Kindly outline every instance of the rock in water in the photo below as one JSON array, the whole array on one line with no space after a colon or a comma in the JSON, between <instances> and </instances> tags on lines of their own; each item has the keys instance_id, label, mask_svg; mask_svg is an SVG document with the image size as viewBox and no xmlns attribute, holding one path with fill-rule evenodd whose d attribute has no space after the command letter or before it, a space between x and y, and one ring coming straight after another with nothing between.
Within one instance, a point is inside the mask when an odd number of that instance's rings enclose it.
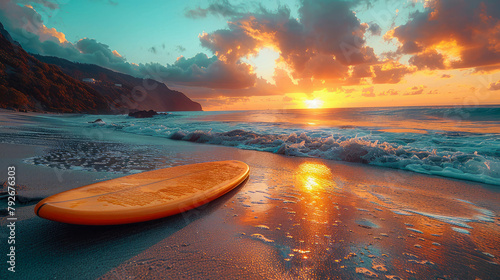
<instances>
[{"instance_id":1,"label":"rock in water","mask_svg":"<svg viewBox=\"0 0 500 280\"><path fill-rule=\"evenodd\" d=\"M101 119L96 119L95 121L91 122L88 123L104 124L106 123Z\"/></svg>"},{"instance_id":2,"label":"rock in water","mask_svg":"<svg viewBox=\"0 0 500 280\"><path fill-rule=\"evenodd\" d=\"M132 112L127 115L132 117L139 118L150 118L154 116L154 115L158 115L158 113L156 111L152 110L147 111L143 110L143 111Z\"/></svg>"}]
</instances>

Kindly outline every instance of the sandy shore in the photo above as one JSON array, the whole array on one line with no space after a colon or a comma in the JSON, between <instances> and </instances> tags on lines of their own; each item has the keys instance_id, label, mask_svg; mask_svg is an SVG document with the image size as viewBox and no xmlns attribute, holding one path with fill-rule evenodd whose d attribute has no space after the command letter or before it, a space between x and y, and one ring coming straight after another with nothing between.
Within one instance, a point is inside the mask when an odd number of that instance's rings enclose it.
<instances>
[{"instance_id":1,"label":"sandy shore","mask_svg":"<svg viewBox=\"0 0 500 280\"><path fill-rule=\"evenodd\" d=\"M273 154L119 133L99 133L66 131L56 123L48 124L35 115L0 114L0 147L4 155L0 162L0 180L6 180L6 166L16 165L18 183L25 186L18 190L20 196L33 202L16 206L16 273L8 272L5 260L0 279L9 279L144 279L206 279L227 278L250 279L304 279L319 278L363 279L373 277L384 279L494 279L500 270L500 217L500 194L498 187L357 164L348 164L318 159L291 158ZM34 202L43 197L68 189L119 176L124 174L33 165L24 159L38 156L62 155L53 148L63 149L67 143L79 143L78 138L84 143L95 142L97 146L118 149L122 156L130 151L136 161L149 159L147 151L153 150L155 158L166 166L218 160L234 159L246 162L252 168L249 180L223 197L204 206L176 216L140 224L106 227L75 226L44 220L33 215ZM1 254L8 254L6 218L1 217ZM31 137L43 133L44 137Z\"/></svg>"}]
</instances>

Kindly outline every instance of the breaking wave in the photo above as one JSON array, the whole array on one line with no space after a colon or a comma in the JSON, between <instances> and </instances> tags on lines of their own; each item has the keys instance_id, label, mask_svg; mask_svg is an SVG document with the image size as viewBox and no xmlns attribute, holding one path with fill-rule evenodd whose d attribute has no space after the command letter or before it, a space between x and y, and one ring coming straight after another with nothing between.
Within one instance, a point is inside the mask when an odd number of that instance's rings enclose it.
<instances>
[{"instance_id":1,"label":"breaking wave","mask_svg":"<svg viewBox=\"0 0 500 280\"><path fill-rule=\"evenodd\" d=\"M326 135L316 132L308 132L284 134L260 134L239 129L223 132L217 132L202 130L191 131L182 129L176 130L141 127L132 127L122 128L125 131L153 136L160 136L175 140L235 147L245 149L263 151L289 156L322 158L332 160L361 163L413 171L415 172L500 185L500 168L499 151L493 152L481 151L465 152L455 148L435 148L431 149L419 148L409 144L418 142L414 139L392 139L393 141L372 140L373 135L364 136ZM443 142L444 138L459 137L464 134L453 134L428 136L424 134L415 137L432 138L427 141L436 143Z\"/></svg>"},{"instance_id":2,"label":"breaking wave","mask_svg":"<svg viewBox=\"0 0 500 280\"><path fill-rule=\"evenodd\" d=\"M184 141L235 147L242 149L264 151L288 156L321 158L331 160L361 163L453 178L500 185L500 135L497 131L500 108L471 108L464 110L443 107L439 108L352 109L319 112L313 118L323 117L322 126L297 125L296 119L302 119L303 124L308 122L304 111L283 110L278 112L260 111L232 112L178 112L149 119L135 119L125 116L94 116L86 115L66 119L73 124L78 123L101 128ZM337 120L343 118L343 123L333 125L324 121L332 119L333 114ZM105 124L89 124L97 117L103 118ZM397 125L387 122L387 119L397 119ZM454 120L459 114L463 119L462 123ZM451 129L436 130L431 127L438 128L446 127ZM457 128L457 123L462 126Z\"/></svg>"}]
</instances>

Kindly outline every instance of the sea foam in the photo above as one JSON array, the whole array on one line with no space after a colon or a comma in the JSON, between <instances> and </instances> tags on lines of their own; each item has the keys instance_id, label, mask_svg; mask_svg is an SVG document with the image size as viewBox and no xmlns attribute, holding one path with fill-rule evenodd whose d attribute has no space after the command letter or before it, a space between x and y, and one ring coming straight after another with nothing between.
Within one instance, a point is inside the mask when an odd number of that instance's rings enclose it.
<instances>
[{"instance_id":1,"label":"sea foam","mask_svg":"<svg viewBox=\"0 0 500 280\"><path fill-rule=\"evenodd\" d=\"M177 140L235 147L245 149L263 151L290 156L322 158L332 160L363 163L385 167L408 170L415 172L500 185L500 136L496 133L479 133L433 130L427 129L425 134L404 132L399 133L385 132L379 127L353 126L306 126L289 122L291 119L279 119L283 115L269 113L265 116L274 120L265 122L252 121L250 117L247 121L233 121L222 113L208 112L180 112L174 114L147 119L135 119L125 116L100 116L106 124L100 125L100 129L118 130L130 133L161 137ZM96 126L87 122L97 117L84 115L80 118L68 118L75 126ZM364 114L403 114L397 110L380 112L372 111ZM431 109L429 114L453 113L440 108L437 112ZM404 109L416 119L418 114L410 109ZM483 116L477 109L474 116L480 120ZM217 121L207 119L218 117ZM242 119L245 113L238 115ZM497 114L499 110L494 110L493 113Z\"/></svg>"}]
</instances>

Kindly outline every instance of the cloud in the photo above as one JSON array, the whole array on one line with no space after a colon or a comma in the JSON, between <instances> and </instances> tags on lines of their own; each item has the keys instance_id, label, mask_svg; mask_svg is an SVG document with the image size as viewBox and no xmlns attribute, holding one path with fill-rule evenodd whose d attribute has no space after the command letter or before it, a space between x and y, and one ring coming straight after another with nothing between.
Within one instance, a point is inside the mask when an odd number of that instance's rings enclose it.
<instances>
[{"instance_id":1,"label":"cloud","mask_svg":"<svg viewBox=\"0 0 500 280\"><path fill-rule=\"evenodd\" d=\"M112 53L114 55L117 57L121 57L119 58L123 57L117 52L119 51L113 50Z\"/></svg>"},{"instance_id":2,"label":"cloud","mask_svg":"<svg viewBox=\"0 0 500 280\"><path fill-rule=\"evenodd\" d=\"M371 87L365 88L362 89L362 96L367 97L374 97L376 96L374 92L374 88L372 85Z\"/></svg>"},{"instance_id":3,"label":"cloud","mask_svg":"<svg viewBox=\"0 0 500 280\"><path fill-rule=\"evenodd\" d=\"M419 70L426 69L432 70L441 69L445 69L444 60L444 56L436 51L437 50L428 50L428 51L412 56L409 60L409 64L416 66Z\"/></svg>"},{"instance_id":4,"label":"cloud","mask_svg":"<svg viewBox=\"0 0 500 280\"><path fill-rule=\"evenodd\" d=\"M65 35L53 28L49 29L43 24L41 16L32 8L18 5L16 1L1 1L0 20L5 24L5 28L11 33L12 37L16 40L29 52L50 56L60 57L76 62L94 64L117 71L139 77L152 77L162 81L174 84L195 86L220 89L243 89L254 86L256 82L256 77L250 65L237 61L226 63L220 60L215 56L209 58L204 54L199 54L191 58L180 57L177 61L170 65L161 65L157 63L139 64L129 63L117 50L113 50L107 45L90 38L83 38L74 43L69 42L65 39ZM157 53L156 47L152 47L150 51Z\"/></svg>"},{"instance_id":5,"label":"cloud","mask_svg":"<svg viewBox=\"0 0 500 280\"><path fill-rule=\"evenodd\" d=\"M339 90L342 92L346 93L347 94L353 93L356 89L354 88L345 88L341 87Z\"/></svg>"},{"instance_id":6,"label":"cloud","mask_svg":"<svg viewBox=\"0 0 500 280\"><path fill-rule=\"evenodd\" d=\"M440 77L444 79L447 78L451 78L452 76L448 74L444 74Z\"/></svg>"},{"instance_id":7,"label":"cloud","mask_svg":"<svg viewBox=\"0 0 500 280\"><path fill-rule=\"evenodd\" d=\"M387 94L392 95L397 95L400 93L398 91L391 89L387 91Z\"/></svg>"},{"instance_id":8,"label":"cloud","mask_svg":"<svg viewBox=\"0 0 500 280\"><path fill-rule=\"evenodd\" d=\"M406 75L425 69L444 69L454 67L460 61L450 55L457 45L445 45L446 38L436 42L426 40L427 33L433 33L435 29L431 28L423 32L420 28L424 21L421 14L430 15L432 10L440 10L432 3L445 2L450 0L428 0L429 7L412 15L409 22L386 33L385 38L396 38L400 44L397 52L389 53L381 59L375 53L373 48L367 45L366 35L381 35L381 27L375 22L363 23L354 11L370 3L363 0L348 1L300 0L297 16L286 6L281 6L271 11L258 4L247 3L235 5L226 0L212 2L204 8L199 7L185 11L186 16L194 19L215 16L227 19L227 26L222 29L200 34L199 41L210 55L201 53L189 58L181 56L171 64L148 63L139 65L129 62L114 48L90 38L84 38L75 42L67 42L65 34L44 25L39 14L32 8L18 4L22 0L5 0L0 2L0 20L7 21L6 27L21 44L30 52L60 57L73 61L96 64L117 71L140 77L149 77L166 83L170 86L184 90L197 98L208 98L224 96L241 97L257 95L271 95L301 92L307 94L320 90L336 91L345 85L367 85L362 92L363 96L376 96L370 84L399 84ZM252 66L244 62L246 58L257 55L263 48L269 48L279 53L273 78L274 84L257 77ZM151 47L147 50L153 53L166 49L164 45ZM409 65L401 64L398 60L409 55ZM397 91L389 90L378 95L399 95ZM182 53L187 49L179 44L174 49ZM39 0L40 5L49 5L49 1ZM444 24L437 14L438 24ZM26 26L26 18L31 23ZM494 36L489 40L496 40Z\"/></svg>"},{"instance_id":9,"label":"cloud","mask_svg":"<svg viewBox=\"0 0 500 280\"><path fill-rule=\"evenodd\" d=\"M353 67L353 70L351 76L353 78L361 78L372 77L373 75L373 73L369 64L361 64Z\"/></svg>"},{"instance_id":10,"label":"cloud","mask_svg":"<svg viewBox=\"0 0 500 280\"><path fill-rule=\"evenodd\" d=\"M7 0L5 1L0 1L0 19L7 30L11 31L11 36L17 41L22 44L28 41L36 38L39 42L51 41L61 43L67 42L64 34L53 28L47 28L43 23L41 15L30 5L20 5L18 4L37 2L50 10L58 8L58 5L48 1L11 1Z\"/></svg>"},{"instance_id":11,"label":"cloud","mask_svg":"<svg viewBox=\"0 0 500 280\"><path fill-rule=\"evenodd\" d=\"M107 68L126 73L132 74L134 71L132 65L126 62L126 59L120 55L116 50L112 51L111 50L108 45L100 43L94 39L84 38L78 41L74 44L69 44L69 43L62 47L54 49L54 54L50 49L46 49L40 54L59 56L71 60L86 63L96 64Z\"/></svg>"},{"instance_id":12,"label":"cloud","mask_svg":"<svg viewBox=\"0 0 500 280\"><path fill-rule=\"evenodd\" d=\"M489 88L489 90L493 91L500 90L500 81L496 82L490 83Z\"/></svg>"},{"instance_id":13,"label":"cloud","mask_svg":"<svg viewBox=\"0 0 500 280\"><path fill-rule=\"evenodd\" d=\"M388 89L390 90L380 92L378 95L381 96L390 96L399 95L399 92L393 89Z\"/></svg>"},{"instance_id":14,"label":"cloud","mask_svg":"<svg viewBox=\"0 0 500 280\"><path fill-rule=\"evenodd\" d=\"M380 36L381 34L382 29L381 28L377 23L370 23L368 30L371 34L372 35Z\"/></svg>"},{"instance_id":15,"label":"cloud","mask_svg":"<svg viewBox=\"0 0 500 280\"><path fill-rule=\"evenodd\" d=\"M409 67L398 62L392 61L388 61L381 65L377 65L373 66L373 71L375 75L372 79L373 83L378 84L382 84L387 83L392 84L399 83L403 77L407 74L415 72L415 70Z\"/></svg>"},{"instance_id":16,"label":"cloud","mask_svg":"<svg viewBox=\"0 0 500 280\"><path fill-rule=\"evenodd\" d=\"M177 51L182 52L186 51L186 48L181 45L177 45L176 48ZM163 45L162 45L164 49L165 47L164 43Z\"/></svg>"},{"instance_id":17,"label":"cloud","mask_svg":"<svg viewBox=\"0 0 500 280\"><path fill-rule=\"evenodd\" d=\"M193 101L203 104L204 108L217 107L228 107L235 104L236 103L241 103L248 102L250 99L247 97L234 97L218 96L218 97L193 99Z\"/></svg>"},{"instance_id":18,"label":"cloud","mask_svg":"<svg viewBox=\"0 0 500 280\"><path fill-rule=\"evenodd\" d=\"M412 54L420 69L424 67L442 69L441 58L445 59L443 64L453 69L479 67L490 67L500 68L500 1L496 0L427 0L423 11L418 11L411 15L411 19L405 24L397 27L386 34L386 38L396 38L400 43L399 53ZM422 55L428 54L434 49L433 56L439 60L438 64ZM439 50L443 57L436 55L435 50Z\"/></svg>"},{"instance_id":19,"label":"cloud","mask_svg":"<svg viewBox=\"0 0 500 280\"><path fill-rule=\"evenodd\" d=\"M402 95L419 95L423 94L425 88L427 88L427 86L422 85L420 86L416 86L412 87L410 92L407 92Z\"/></svg>"},{"instance_id":20,"label":"cloud","mask_svg":"<svg viewBox=\"0 0 500 280\"><path fill-rule=\"evenodd\" d=\"M282 100L283 102L288 103L292 102L294 99L290 97L286 96L284 96Z\"/></svg>"},{"instance_id":21,"label":"cloud","mask_svg":"<svg viewBox=\"0 0 500 280\"><path fill-rule=\"evenodd\" d=\"M228 64L221 61L215 56L209 57L202 53L200 53L191 58L179 57L175 63L170 65L165 66L157 63L140 64L140 71L145 76L150 76L154 79L166 82L171 82L175 84L204 87L219 89L241 89L254 86L257 78L249 64L241 63Z\"/></svg>"},{"instance_id":22,"label":"cloud","mask_svg":"<svg viewBox=\"0 0 500 280\"><path fill-rule=\"evenodd\" d=\"M57 1L38 0L17 0L16 3L24 6L29 5L31 6L34 3L39 4L46 8L48 8L52 10L59 9L59 5L58 5Z\"/></svg>"},{"instance_id":23,"label":"cloud","mask_svg":"<svg viewBox=\"0 0 500 280\"><path fill-rule=\"evenodd\" d=\"M310 1L306 0L301 2L299 13L300 20L292 17L290 9L282 5L272 12L262 7L253 13L243 12L241 8L237 8L224 1L204 9L189 10L189 16L206 16L210 13L230 17L227 28L201 34L200 39L201 45L210 50L222 61L233 64L243 58L257 54L262 48L268 47L280 53L279 61L285 63L290 68L292 77L305 85L310 79L328 80L339 83L341 79L348 77L348 66L366 63L375 63L377 59L372 48L365 45L364 35L369 26L360 22L352 10L360 1ZM229 4L224 9L221 4Z\"/></svg>"},{"instance_id":24,"label":"cloud","mask_svg":"<svg viewBox=\"0 0 500 280\"><path fill-rule=\"evenodd\" d=\"M215 2L211 4L206 8L197 7L197 8L186 10L185 16L189 18L205 18L208 14L215 15L219 15L225 17L229 17L243 14L244 6L237 6L233 5L227 0L221 0Z\"/></svg>"},{"instance_id":25,"label":"cloud","mask_svg":"<svg viewBox=\"0 0 500 280\"><path fill-rule=\"evenodd\" d=\"M47 28L44 24L41 16L36 10L31 7L25 6L20 6L17 1L0 1L0 20L4 25L14 39L20 43L23 48L29 52L43 55L59 57L82 63L96 64L117 71L129 74L136 74L134 66L130 64L115 50L111 50L109 46L98 42L94 39L84 38L74 43L68 42L65 35L53 28ZM50 7L57 8L56 4L52 6L47 4Z\"/></svg>"},{"instance_id":26,"label":"cloud","mask_svg":"<svg viewBox=\"0 0 500 280\"><path fill-rule=\"evenodd\" d=\"M193 86L189 84L184 84L177 83L173 84L169 84L169 87L181 91L186 94L191 98L207 98L230 97L241 97L262 96L277 95L281 95L284 93L276 87L278 86L269 83L265 80L261 78L257 78L253 86L251 87L235 89L227 88L209 88L203 87Z\"/></svg>"}]
</instances>

